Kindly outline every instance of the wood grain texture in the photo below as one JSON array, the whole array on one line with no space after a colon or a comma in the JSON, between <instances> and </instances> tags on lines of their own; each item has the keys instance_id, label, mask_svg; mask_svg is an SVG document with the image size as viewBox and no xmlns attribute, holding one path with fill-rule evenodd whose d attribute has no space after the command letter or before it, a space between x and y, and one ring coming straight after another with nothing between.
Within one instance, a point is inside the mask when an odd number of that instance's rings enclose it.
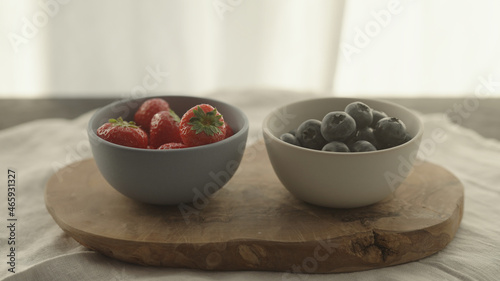
<instances>
[{"instance_id":1,"label":"wood grain texture","mask_svg":"<svg viewBox=\"0 0 500 281\"><path fill-rule=\"evenodd\" d=\"M347 272L390 266L421 259L443 249L453 238L459 226L463 212L463 186L457 178L442 167L426 162L415 167L414 171L392 196L379 203L367 207L352 209L331 209L313 206L296 199L283 187L273 172L262 142L248 148L238 171L230 182L212 197L200 199L192 204L177 206L155 206L139 203L126 198L110 187L102 177L92 159L76 163L61 170L47 182L45 197L47 209L60 227L82 245L118 260L145 265L193 268L209 270L261 270L316 273Z\"/></svg>"}]
</instances>

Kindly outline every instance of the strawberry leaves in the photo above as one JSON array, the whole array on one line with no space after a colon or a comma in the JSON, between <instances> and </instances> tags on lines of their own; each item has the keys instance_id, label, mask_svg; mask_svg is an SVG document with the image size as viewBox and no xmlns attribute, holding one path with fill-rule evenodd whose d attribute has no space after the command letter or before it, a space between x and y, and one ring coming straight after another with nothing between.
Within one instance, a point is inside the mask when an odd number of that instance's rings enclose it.
<instances>
[{"instance_id":1,"label":"strawberry leaves","mask_svg":"<svg viewBox=\"0 0 500 281\"><path fill-rule=\"evenodd\" d=\"M122 117L117 118L119 119L109 119L109 121L107 121L113 125L113 126L117 126L133 128L139 128L139 126L133 121L128 121L130 122L124 121Z\"/></svg>"},{"instance_id":2,"label":"strawberry leaves","mask_svg":"<svg viewBox=\"0 0 500 281\"><path fill-rule=\"evenodd\" d=\"M169 112L172 117L174 120L175 121L178 123L179 123L181 119L179 117L172 109L169 109Z\"/></svg>"}]
</instances>

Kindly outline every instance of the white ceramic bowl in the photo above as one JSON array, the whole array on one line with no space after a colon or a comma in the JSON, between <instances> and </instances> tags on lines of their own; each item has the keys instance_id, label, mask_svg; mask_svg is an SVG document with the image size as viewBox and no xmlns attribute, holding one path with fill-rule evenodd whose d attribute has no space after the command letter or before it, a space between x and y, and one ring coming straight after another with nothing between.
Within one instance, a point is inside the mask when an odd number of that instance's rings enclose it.
<instances>
[{"instance_id":1,"label":"white ceramic bowl","mask_svg":"<svg viewBox=\"0 0 500 281\"><path fill-rule=\"evenodd\" d=\"M415 162L423 132L423 124L417 115L409 109L394 103L380 100L331 97L327 98L312 99L293 103L277 108L265 117L263 124L263 133L269 158L276 174L286 189L296 197L306 202L320 206L338 208L350 208L366 206L380 201L389 196L403 181L407 177ZM396 117L402 120L405 124L409 133L413 138L407 143L388 149L368 152L346 153L330 152L313 150L289 144L279 139L280 135L298 127L302 122L308 119L317 119L321 121L328 112L339 110L344 110L345 106L354 101L361 101L376 110L383 111L391 117Z\"/></svg>"}]
</instances>

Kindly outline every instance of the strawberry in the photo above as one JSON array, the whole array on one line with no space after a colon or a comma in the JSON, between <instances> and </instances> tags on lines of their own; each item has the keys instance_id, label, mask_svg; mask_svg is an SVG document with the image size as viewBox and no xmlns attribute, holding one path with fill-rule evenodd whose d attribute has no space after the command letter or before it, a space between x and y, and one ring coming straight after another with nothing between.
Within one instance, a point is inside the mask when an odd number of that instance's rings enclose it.
<instances>
[{"instance_id":1,"label":"strawberry","mask_svg":"<svg viewBox=\"0 0 500 281\"><path fill-rule=\"evenodd\" d=\"M131 147L140 148L147 148L148 144L148 137L146 133L133 122L128 122L123 120L121 116L117 119L109 119L109 122L101 126L97 130L97 135L103 139L110 142L120 145Z\"/></svg>"},{"instance_id":2,"label":"strawberry","mask_svg":"<svg viewBox=\"0 0 500 281\"><path fill-rule=\"evenodd\" d=\"M190 109L183 115L179 124L180 134L183 143L189 146L197 146L217 142L225 138L226 130L226 125L222 115L212 106L208 104L201 104L195 106Z\"/></svg>"},{"instance_id":3,"label":"strawberry","mask_svg":"<svg viewBox=\"0 0 500 281\"><path fill-rule=\"evenodd\" d=\"M178 143L182 142L179 131L179 125L180 119L171 108L169 111L161 111L155 114L151 120L150 131L150 146L157 148L161 145L167 143L172 143L170 142Z\"/></svg>"},{"instance_id":4,"label":"strawberry","mask_svg":"<svg viewBox=\"0 0 500 281\"><path fill-rule=\"evenodd\" d=\"M188 146L183 143L177 143L171 142L173 143L166 143L162 145L158 148L158 150L162 150L175 149L187 148Z\"/></svg>"},{"instance_id":5,"label":"strawberry","mask_svg":"<svg viewBox=\"0 0 500 281\"><path fill-rule=\"evenodd\" d=\"M235 134L234 133L234 132L230 126L226 123L226 131L225 138L227 138Z\"/></svg>"},{"instance_id":6,"label":"strawberry","mask_svg":"<svg viewBox=\"0 0 500 281\"><path fill-rule=\"evenodd\" d=\"M135 113L134 118L135 123L141 127L145 132L149 133L150 128L151 120L155 114L161 111L168 111L170 108L169 104L165 100L158 98L152 98L154 99L149 99L144 102Z\"/></svg>"}]
</instances>

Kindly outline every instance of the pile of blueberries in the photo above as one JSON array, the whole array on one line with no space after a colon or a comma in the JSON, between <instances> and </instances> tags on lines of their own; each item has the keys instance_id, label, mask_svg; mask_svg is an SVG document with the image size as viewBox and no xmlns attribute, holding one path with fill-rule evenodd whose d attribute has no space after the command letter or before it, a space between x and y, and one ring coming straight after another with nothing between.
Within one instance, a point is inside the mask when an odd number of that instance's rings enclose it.
<instances>
[{"instance_id":1,"label":"pile of blueberries","mask_svg":"<svg viewBox=\"0 0 500 281\"><path fill-rule=\"evenodd\" d=\"M291 144L311 149L335 152L363 152L380 150L389 148L400 145L410 140L411 136L407 132L405 124L398 118L388 116L383 112L372 109L364 103L358 101L348 104L344 111L334 111L325 115L322 121L315 119L310 119L303 122L297 129L281 135L280 139Z\"/></svg>"}]
</instances>

